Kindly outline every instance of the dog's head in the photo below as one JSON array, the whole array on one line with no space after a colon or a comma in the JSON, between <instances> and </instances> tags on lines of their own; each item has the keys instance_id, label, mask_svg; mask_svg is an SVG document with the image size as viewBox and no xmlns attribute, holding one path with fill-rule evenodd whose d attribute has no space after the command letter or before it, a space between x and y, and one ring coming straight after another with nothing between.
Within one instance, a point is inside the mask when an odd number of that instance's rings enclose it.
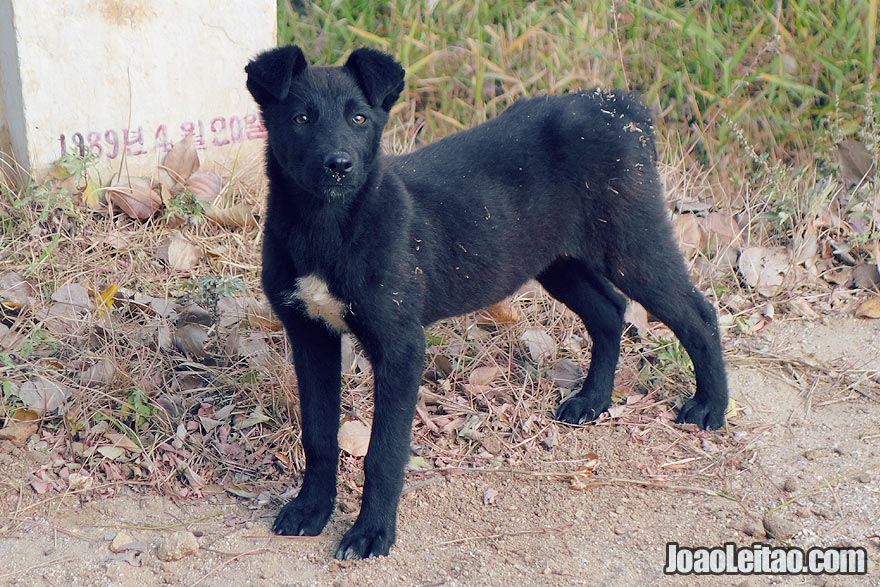
<instances>
[{"instance_id":1,"label":"dog's head","mask_svg":"<svg viewBox=\"0 0 880 587\"><path fill-rule=\"evenodd\" d=\"M248 89L260 107L268 135L269 151L286 174L302 189L324 199L356 193L363 187L378 154L381 135L391 108L404 88L404 70L391 56L366 48L354 50L342 67L310 67L299 47L290 45L263 52L246 66Z\"/></svg>"}]
</instances>

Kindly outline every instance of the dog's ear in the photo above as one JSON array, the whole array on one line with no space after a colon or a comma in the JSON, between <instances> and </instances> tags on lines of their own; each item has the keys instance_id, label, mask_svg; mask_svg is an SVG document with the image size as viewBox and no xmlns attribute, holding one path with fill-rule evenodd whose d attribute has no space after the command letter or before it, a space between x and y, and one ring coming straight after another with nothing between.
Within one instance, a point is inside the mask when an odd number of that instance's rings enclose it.
<instances>
[{"instance_id":1,"label":"dog's ear","mask_svg":"<svg viewBox=\"0 0 880 587\"><path fill-rule=\"evenodd\" d=\"M287 97L292 79L302 73L307 68L307 62L300 48L294 44L262 52L244 68L248 76L246 86L258 104L262 105L272 101L280 101Z\"/></svg>"},{"instance_id":2,"label":"dog's ear","mask_svg":"<svg viewBox=\"0 0 880 587\"><path fill-rule=\"evenodd\" d=\"M381 52L366 48L361 48L352 52L345 64L345 68L349 70L370 103L372 107L381 106L386 112L390 110L404 88L404 78L405 72L401 65L390 56Z\"/></svg>"}]
</instances>

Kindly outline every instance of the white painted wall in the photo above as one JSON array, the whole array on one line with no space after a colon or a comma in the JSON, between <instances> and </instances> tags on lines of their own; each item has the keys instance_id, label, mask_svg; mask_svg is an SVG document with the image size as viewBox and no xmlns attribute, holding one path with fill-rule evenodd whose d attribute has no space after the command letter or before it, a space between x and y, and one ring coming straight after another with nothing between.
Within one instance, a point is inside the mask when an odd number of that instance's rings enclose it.
<instances>
[{"instance_id":1,"label":"white painted wall","mask_svg":"<svg viewBox=\"0 0 880 587\"><path fill-rule=\"evenodd\" d=\"M203 161L231 168L237 156L257 156L265 133L260 124L256 107L245 88L244 66L257 53L276 44L276 0L249 0L229 3L212 0L0 0L0 151L40 176L63 151L82 145L96 154L104 180L124 163L132 174L152 175L167 149L192 129Z\"/></svg>"}]
</instances>

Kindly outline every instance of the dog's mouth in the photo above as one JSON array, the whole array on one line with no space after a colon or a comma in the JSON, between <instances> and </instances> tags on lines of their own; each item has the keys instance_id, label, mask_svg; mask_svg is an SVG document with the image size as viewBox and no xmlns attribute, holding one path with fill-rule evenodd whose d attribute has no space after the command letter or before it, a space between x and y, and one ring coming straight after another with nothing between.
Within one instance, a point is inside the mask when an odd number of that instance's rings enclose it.
<instances>
[{"instance_id":1,"label":"dog's mouth","mask_svg":"<svg viewBox=\"0 0 880 587\"><path fill-rule=\"evenodd\" d=\"M357 186L345 183L328 183L320 186L320 191L325 199L330 200L344 198L353 194L357 191Z\"/></svg>"}]
</instances>

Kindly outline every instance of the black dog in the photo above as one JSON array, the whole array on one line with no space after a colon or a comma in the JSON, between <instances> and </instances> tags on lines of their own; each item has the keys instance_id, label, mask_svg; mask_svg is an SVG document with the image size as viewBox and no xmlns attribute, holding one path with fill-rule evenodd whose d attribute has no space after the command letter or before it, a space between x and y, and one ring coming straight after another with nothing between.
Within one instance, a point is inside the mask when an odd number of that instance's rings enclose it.
<instances>
[{"instance_id":1,"label":"black dog","mask_svg":"<svg viewBox=\"0 0 880 587\"><path fill-rule=\"evenodd\" d=\"M389 56L366 48L354 51L342 67L309 67L299 47L287 46L262 53L246 67L248 88L259 105L268 134L267 171L270 184L263 245L262 286L291 341L301 403L303 443L307 461L301 493L278 514L272 530L285 535L320 534L335 506L340 408L340 332L353 332L368 354L374 371L375 406L360 515L340 543L335 557L347 559L387 554L395 539L396 519L425 349L423 326L445 317L474 311L505 298L532 277L582 318L593 341L590 369L581 391L560 405L555 417L571 424L592 420L609 408L626 303L615 287L639 302L674 331L694 361L697 392L682 408L677 421L714 429L723 426L728 391L714 309L691 284L671 232L657 171L652 121L646 108L632 93L597 91L520 100L493 120L400 157L380 155L380 138L391 108L404 88L404 69Z\"/></svg>"}]
</instances>

